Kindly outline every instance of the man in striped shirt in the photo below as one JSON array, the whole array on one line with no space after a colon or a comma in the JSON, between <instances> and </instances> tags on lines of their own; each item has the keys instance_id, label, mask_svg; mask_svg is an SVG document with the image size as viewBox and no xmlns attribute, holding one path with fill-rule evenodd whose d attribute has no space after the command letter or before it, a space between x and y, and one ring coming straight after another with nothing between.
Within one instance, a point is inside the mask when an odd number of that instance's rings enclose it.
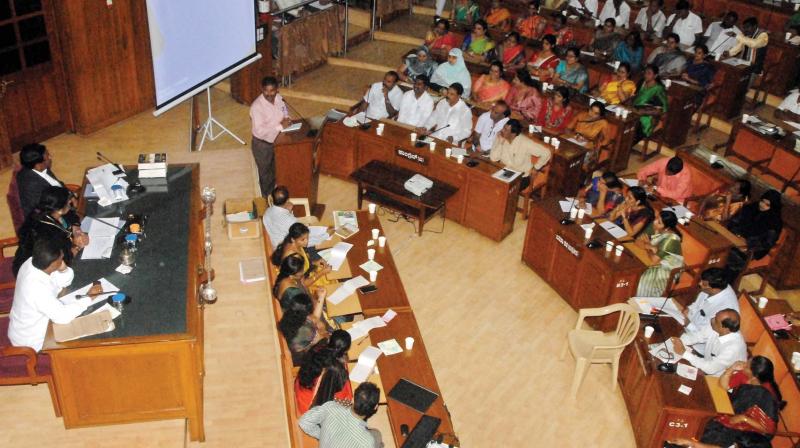
<instances>
[{"instance_id":1,"label":"man in striped shirt","mask_svg":"<svg viewBox=\"0 0 800 448\"><path fill-rule=\"evenodd\" d=\"M299 424L300 428L306 433L319 440L319 448L379 448L384 446L379 430L368 428L366 422L377 410L380 393L378 388L374 383L366 382L358 386L354 394L354 405L350 407L337 401L330 401L312 408L300 417Z\"/></svg>"}]
</instances>

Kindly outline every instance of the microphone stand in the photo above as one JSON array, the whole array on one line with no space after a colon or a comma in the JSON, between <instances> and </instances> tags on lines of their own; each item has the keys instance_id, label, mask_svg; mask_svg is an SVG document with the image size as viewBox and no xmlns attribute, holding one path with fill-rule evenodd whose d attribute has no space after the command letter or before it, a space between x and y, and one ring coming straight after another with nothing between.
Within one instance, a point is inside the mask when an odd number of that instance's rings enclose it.
<instances>
[{"instance_id":1,"label":"microphone stand","mask_svg":"<svg viewBox=\"0 0 800 448\"><path fill-rule=\"evenodd\" d=\"M295 108L287 101L282 97L281 98L283 101L293 112L297 114L301 121L303 123L309 127L309 129L307 133L307 136L312 136L312 133L316 133L311 128L311 126L307 119Z\"/></svg>"},{"instance_id":2,"label":"microphone stand","mask_svg":"<svg viewBox=\"0 0 800 448\"><path fill-rule=\"evenodd\" d=\"M111 173L115 175L123 174L125 173L125 172L121 165L118 164L114 162L108 158L98 151L95 153L97 154L97 158L98 160L106 162L112 165L118 169Z\"/></svg>"}]
</instances>

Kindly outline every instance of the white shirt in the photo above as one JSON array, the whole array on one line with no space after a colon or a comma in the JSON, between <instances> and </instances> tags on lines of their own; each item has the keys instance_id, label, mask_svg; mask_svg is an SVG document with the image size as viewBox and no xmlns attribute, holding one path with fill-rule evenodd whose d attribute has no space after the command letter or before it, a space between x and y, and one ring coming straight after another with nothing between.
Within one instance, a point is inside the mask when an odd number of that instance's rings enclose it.
<instances>
[{"instance_id":1,"label":"white shirt","mask_svg":"<svg viewBox=\"0 0 800 448\"><path fill-rule=\"evenodd\" d=\"M741 32L735 25L728 29L722 28L721 21L717 21L710 24L703 35L708 38L706 43L711 55L721 54L726 51L730 50L737 43L736 38L727 36L727 33L731 31L740 36Z\"/></svg>"},{"instance_id":2,"label":"white shirt","mask_svg":"<svg viewBox=\"0 0 800 448\"><path fill-rule=\"evenodd\" d=\"M45 180L51 186L59 187L63 186L61 182L60 182L54 178L48 173L46 169L42 171L38 171L34 169L32 169L33 172L37 174Z\"/></svg>"},{"instance_id":3,"label":"white shirt","mask_svg":"<svg viewBox=\"0 0 800 448\"><path fill-rule=\"evenodd\" d=\"M730 333L720 337L710 326L698 332L685 332L680 338L686 347L686 351L683 356L685 360L708 375L719 376L729 367L738 361L747 361L747 347L742 335L738 332ZM703 342L705 345L702 358L691 353L689 347Z\"/></svg>"},{"instance_id":4,"label":"white shirt","mask_svg":"<svg viewBox=\"0 0 800 448\"><path fill-rule=\"evenodd\" d=\"M491 111L487 111L481 115L478 119L474 129L480 136L479 143L482 151L488 151L492 148L496 135L503 129L504 125L508 122L509 118L505 117L501 119L496 123L494 123L491 117Z\"/></svg>"},{"instance_id":5,"label":"white shirt","mask_svg":"<svg viewBox=\"0 0 800 448\"><path fill-rule=\"evenodd\" d=\"M597 17L598 5L598 0L585 0L584 2L586 9L588 9L593 17ZM568 7L569 6L581 10L582 7L579 0L570 0Z\"/></svg>"},{"instance_id":6,"label":"white shirt","mask_svg":"<svg viewBox=\"0 0 800 448\"><path fill-rule=\"evenodd\" d=\"M454 144L470 136L472 132L472 114L468 105L461 99L453 106L450 105L445 97L438 102L433 113L426 122L425 127L429 129L434 127L438 130L431 134L433 137L445 140L452 135Z\"/></svg>"},{"instance_id":7,"label":"white shirt","mask_svg":"<svg viewBox=\"0 0 800 448\"><path fill-rule=\"evenodd\" d=\"M389 114L386 108L382 82L378 82L373 84L362 99L369 104L366 110L367 118L376 120L388 117ZM402 100L403 92L396 84L388 93L389 100L391 105L395 110L399 109Z\"/></svg>"},{"instance_id":8,"label":"white shirt","mask_svg":"<svg viewBox=\"0 0 800 448\"><path fill-rule=\"evenodd\" d=\"M660 10L651 16L652 27L655 34L661 36L663 30L665 26L666 21L666 17L663 12ZM643 7L639 12L635 21L635 24L639 24L643 31L646 31L648 28L648 20L647 16L646 7Z\"/></svg>"},{"instance_id":9,"label":"white shirt","mask_svg":"<svg viewBox=\"0 0 800 448\"><path fill-rule=\"evenodd\" d=\"M798 100L800 100L800 93L796 90L785 97L778 107L777 109L791 112L796 114L800 114L800 104L798 104Z\"/></svg>"},{"instance_id":10,"label":"white shirt","mask_svg":"<svg viewBox=\"0 0 800 448\"><path fill-rule=\"evenodd\" d=\"M418 98L413 90L409 90L403 94L397 119L398 122L416 127L422 127L432 113L434 108L434 103L432 98L426 91Z\"/></svg>"},{"instance_id":11,"label":"white shirt","mask_svg":"<svg viewBox=\"0 0 800 448\"><path fill-rule=\"evenodd\" d=\"M273 205L266 210L262 219L263 224L269 236L273 249L277 248L287 235L291 226L298 221L291 211L283 207Z\"/></svg>"},{"instance_id":12,"label":"white shirt","mask_svg":"<svg viewBox=\"0 0 800 448\"><path fill-rule=\"evenodd\" d=\"M697 332L710 325L711 319L720 311L727 309L732 309L739 312L739 303L736 293L730 285L718 293L710 297L706 292L701 292L696 299L687 309L688 323L686 326L686 331L691 332Z\"/></svg>"},{"instance_id":13,"label":"white shirt","mask_svg":"<svg viewBox=\"0 0 800 448\"><path fill-rule=\"evenodd\" d=\"M15 346L30 347L38 352L42 348L49 320L59 324L67 324L83 312L91 303L92 298L85 298L69 305L64 305L57 297L62 288L71 284L74 274L70 267L64 272L55 272L49 275L33 266L31 257L20 268L16 282L8 332L9 341Z\"/></svg>"},{"instance_id":14,"label":"white shirt","mask_svg":"<svg viewBox=\"0 0 800 448\"><path fill-rule=\"evenodd\" d=\"M629 28L629 22L631 10L627 2L623 0L619 8L619 15L615 14L614 4L613 0L607 0L604 5L603 9L601 11L599 18L602 22L609 18L615 18L616 26L619 27Z\"/></svg>"},{"instance_id":15,"label":"white shirt","mask_svg":"<svg viewBox=\"0 0 800 448\"><path fill-rule=\"evenodd\" d=\"M702 21L699 16L690 11L688 15L685 19L676 19L675 14L673 14L668 17L667 24L673 23L672 32L676 34L680 37L680 44L686 46L690 46L694 44L697 34L703 33L703 28Z\"/></svg>"}]
</instances>

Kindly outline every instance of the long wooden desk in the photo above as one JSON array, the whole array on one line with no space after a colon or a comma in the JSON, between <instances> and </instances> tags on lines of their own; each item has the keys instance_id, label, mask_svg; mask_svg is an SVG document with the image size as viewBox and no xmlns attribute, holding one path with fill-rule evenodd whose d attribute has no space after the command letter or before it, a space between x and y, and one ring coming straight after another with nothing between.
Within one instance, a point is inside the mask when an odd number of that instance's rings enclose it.
<instances>
[{"instance_id":1,"label":"long wooden desk","mask_svg":"<svg viewBox=\"0 0 800 448\"><path fill-rule=\"evenodd\" d=\"M128 213L146 214L150 217L145 229L147 236L140 244L137 253L137 265L131 274L123 275L114 271L119 263L120 244L116 244L110 259L92 260L74 259L75 278L70 288L75 290L103 276L133 299L115 321L116 328L111 332L62 343L54 342L50 326L43 350L51 356L56 393L61 404L65 428L71 428L142 421L184 418L188 420L190 439L204 441L203 408L203 307L198 302L198 266L202 266L203 223L200 218L199 164L171 165L168 170L169 193L143 193L115 207L101 209L95 200L82 200L81 209L86 215L96 217L124 216ZM127 179L132 183L136 180L137 171L129 168Z\"/></svg>"},{"instance_id":2,"label":"long wooden desk","mask_svg":"<svg viewBox=\"0 0 800 448\"><path fill-rule=\"evenodd\" d=\"M440 180L457 188L458 192L447 200L445 216L492 239L500 241L513 230L520 181L508 183L492 178L498 167L488 161L476 159L479 165L471 168L464 164L458 164L455 158L446 158L444 149L453 145L442 140L436 140L436 149L432 153L427 146L417 148L410 140L410 130L389 122L385 123L384 136L378 136L374 127L368 130L347 127L340 122L326 124L322 138L320 168L322 173L329 174L347 180L351 173L372 160L382 160ZM416 161L397 154L398 149L413 156Z\"/></svg>"},{"instance_id":3,"label":"long wooden desk","mask_svg":"<svg viewBox=\"0 0 800 448\"><path fill-rule=\"evenodd\" d=\"M797 198L783 194L782 198L783 230L786 234L785 241L769 271L768 278L771 284L778 289L790 289L800 287L800 263L796 263L800 256L800 203ZM712 152L702 146L696 146L679 151L679 153L683 159L697 166L703 166L707 172L719 179L727 179L729 183L741 178L749 180L752 186L751 198L758 198L765 191L774 187L758 176L748 173L740 166L724 158L720 158L721 168L717 169L710 167L709 158Z\"/></svg>"},{"instance_id":4,"label":"long wooden desk","mask_svg":"<svg viewBox=\"0 0 800 448\"><path fill-rule=\"evenodd\" d=\"M308 137L310 126L304 122L298 131L279 134L275 142L275 163L276 185L283 185L287 187L292 197L308 198L311 209L316 210L317 204L319 173L314 164L314 148L317 143L315 137Z\"/></svg>"}]
</instances>

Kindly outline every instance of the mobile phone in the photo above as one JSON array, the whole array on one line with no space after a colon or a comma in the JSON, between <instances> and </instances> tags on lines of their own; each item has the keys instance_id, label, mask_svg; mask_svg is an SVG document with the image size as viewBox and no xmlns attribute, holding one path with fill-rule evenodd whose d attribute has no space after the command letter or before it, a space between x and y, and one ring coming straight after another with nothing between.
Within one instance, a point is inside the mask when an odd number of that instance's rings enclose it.
<instances>
[{"instance_id":1,"label":"mobile phone","mask_svg":"<svg viewBox=\"0 0 800 448\"><path fill-rule=\"evenodd\" d=\"M359 288L359 291L364 294L368 294L373 292L377 290L377 286L373 284L365 286Z\"/></svg>"}]
</instances>

